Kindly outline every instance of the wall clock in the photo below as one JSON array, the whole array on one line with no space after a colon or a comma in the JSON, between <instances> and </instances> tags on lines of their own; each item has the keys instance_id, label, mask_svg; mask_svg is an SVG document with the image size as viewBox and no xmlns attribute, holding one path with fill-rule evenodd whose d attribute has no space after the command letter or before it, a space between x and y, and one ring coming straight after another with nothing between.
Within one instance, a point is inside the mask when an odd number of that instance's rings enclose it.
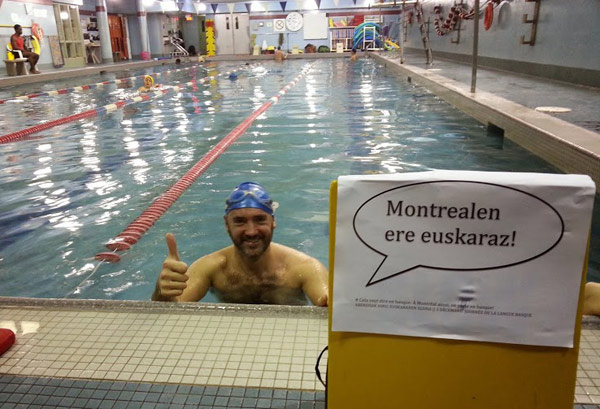
<instances>
[{"instance_id":1,"label":"wall clock","mask_svg":"<svg viewBox=\"0 0 600 409\"><path fill-rule=\"evenodd\" d=\"M285 20L287 29L290 31L298 31L303 25L303 18L301 14L297 12L292 12L287 15L287 16Z\"/></svg>"}]
</instances>

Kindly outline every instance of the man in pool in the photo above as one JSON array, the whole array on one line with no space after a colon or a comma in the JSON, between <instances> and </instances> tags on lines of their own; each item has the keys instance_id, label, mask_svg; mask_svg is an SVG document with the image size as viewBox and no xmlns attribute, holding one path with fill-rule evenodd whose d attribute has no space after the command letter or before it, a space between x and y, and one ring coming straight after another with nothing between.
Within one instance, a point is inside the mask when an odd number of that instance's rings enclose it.
<instances>
[{"instance_id":1,"label":"man in pool","mask_svg":"<svg viewBox=\"0 0 600 409\"><path fill-rule=\"evenodd\" d=\"M283 51L282 51L280 46L278 46L274 54L274 60L277 62L282 62L284 58L285 59L287 58L287 54Z\"/></svg>"},{"instance_id":2,"label":"man in pool","mask_svg":"<svg viewBox=\"0 0 600 409\"><path fill-rule=\"evenodd\" d=\"M600 283L594 282L588 282L585 285L584 296L583 315L600 315Z\"/></svg>"},{"instance_id":3,"label":"man in pool","mask_svg":"<svg viewBox=\"0 0 600 409\"><path fill-rule=\"evenodd\" d=\"M271 241L276 224L274 216L276 206L263 186L253 182L244 182L234 189L227 200L224 219L226 229L234 245L232 245L200 258L189 267L179 259L175 237L170 233L165 236L169 252L157 281L152 300L181 302L190 301L200 301L210 289L221 302L294 305L306 304L306 296L316 306L328 306L328 272L324 265L317 260L301 252Z\"/></svg>"}]
</instances>

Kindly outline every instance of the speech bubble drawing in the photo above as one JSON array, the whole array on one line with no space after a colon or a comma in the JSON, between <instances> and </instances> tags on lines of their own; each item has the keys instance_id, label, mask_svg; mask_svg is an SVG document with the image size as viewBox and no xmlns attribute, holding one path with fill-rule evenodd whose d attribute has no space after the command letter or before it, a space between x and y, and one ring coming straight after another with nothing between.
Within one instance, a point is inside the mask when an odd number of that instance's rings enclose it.
<instances>
[{"instance_id":1,"label":"speech bubble drawing","mask_svg":"<svg viewBox=\"0 0 600 409\"><path fill-rule=\"evenodd\" d=\"M353 218L354 231L361 242L384 258L368 281L366 287L379 283L420 267L439 270L456 271L491 270L508 267L528 262L544 255L557 246L564 234L564 221L556 209L546 201L530 193L512 187L490 183L459 180L443 180L414 183L386 190L365 201L356 211Z\"/></svg>"}]
</instances>

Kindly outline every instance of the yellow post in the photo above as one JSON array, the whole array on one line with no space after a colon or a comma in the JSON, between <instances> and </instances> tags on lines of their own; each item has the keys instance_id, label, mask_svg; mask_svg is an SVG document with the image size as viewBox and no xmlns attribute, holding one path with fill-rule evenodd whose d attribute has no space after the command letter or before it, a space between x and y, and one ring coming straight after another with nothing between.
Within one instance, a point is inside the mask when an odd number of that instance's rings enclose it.
<instances>
[{"instance_id":1,"label":"yellow post","mask_svg":"<svg viewBox=\"0 0 600 409\"><path fill-rule=\"evenodd\" d=\"M337 196L337 180L330 187L329 313L328 409L393 409L397 408L416 409L573 409L584 290L588 253L584 265L575 330L574 348L545 347L413 337L331 331Z\"/></svg>"}]
</instances>

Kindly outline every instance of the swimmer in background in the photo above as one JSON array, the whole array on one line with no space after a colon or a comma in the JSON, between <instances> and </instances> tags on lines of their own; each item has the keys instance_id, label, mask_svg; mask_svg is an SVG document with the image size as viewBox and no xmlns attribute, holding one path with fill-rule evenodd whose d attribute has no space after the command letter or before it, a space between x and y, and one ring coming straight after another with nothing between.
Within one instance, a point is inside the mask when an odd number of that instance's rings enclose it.
<instances>
[{"instance_id":1,"label":"swimmer in background","mask_svg":"<svg viewBox=\"0 0 600 409\"><path fill-rule=\"evenodd\" d=\"M352 49L351 52L350 62L351 61L357 61L359 57L358 56L357 51L356 53L356 49Z\"/></svg>"},{"instance_id":2,"label":"swimmer in background","mask_svg":"<svg viewBox=\"0 0 600 409\"><path fill-rule=\"evenodd\" d=\"M274 56L275 61L280 62L281 62L288 57L286 53L282 51L280 46L279 45L275 51Z\"/></svg>"},{"instance_id":3,"label":"swimmer in background","mask_svg":"<svg viewBox=\"0 0 600 409\"><path fill-rule=\"evenodd\" d=\"M201 300L210 289L221 302L238 303L294 305L307 305L306 296L315 306L328 306L328 271L321 262L299 251L283 245L270 242L276 226L274 212L277 206L263 186L253 182L245 182L236 187L227 198L224 218L225 226L233 244L198 259L189 267L179 259L175 237L170 233L165 236L169 251L156 284L152 297L154 301L192 302Z\"/></svg>"},{"instance_id":4,"label":"swimmer in background","mask_svg":"<svg viewBox=\"0 0 600 409\"><path fill-rule=\"evenodd\" d=\"M144 76L144 86L140 87L137 92L150 92L161 86L160 84L154 84L154 79L151 75L148 75Z\"/></svg>"}]
</instances>

